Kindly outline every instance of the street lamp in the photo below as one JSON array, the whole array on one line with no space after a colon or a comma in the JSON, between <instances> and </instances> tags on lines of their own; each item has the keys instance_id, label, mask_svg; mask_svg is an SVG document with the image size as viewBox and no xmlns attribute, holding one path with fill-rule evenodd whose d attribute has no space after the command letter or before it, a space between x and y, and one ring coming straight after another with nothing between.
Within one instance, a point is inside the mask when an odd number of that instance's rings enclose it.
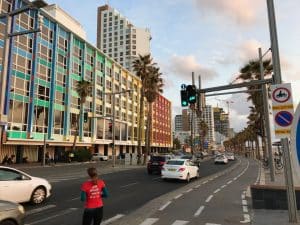
<instances>
[{"instance_id":1,"label":"street lamp","mask_svg":"<svg viewBox=\"0 0 300 225\"><path fill-rule=\"evenodd\" d=\"M8 101L5 101L5 93L7 89L7 82L8 82L7 78L8 62L9 52L11 49L11 37L28 34L32 33L36 33L41 31L39 27L34 29L10 33L12 25L12 17L29 10L37 10L37 14L39 9L44 7L48 5L45 1L41 0L36 0L22 7L9 12L0 14L0 18L6 18L6 29L4 37L4 42L2 64L2 68L0 82L0 139L0 150L2 143L2 134L5 126L7 126L7 113ZM38 15L38 23L41 24L42 17Z\"/></svg>"},{"instance_id":2,"label":"street lamp","mask_svg":"<svg viewBox=\"0 0 300 225\"><path fill-rule=\"evenodd\" d=\"M115 95L119 95L125 93L129 93L133 91L132 89L128 89L128 90L118 92L104 93L107 95L112 95L113 99L112 100L112 118L111 116L112 124L112 153L113 165L111 166L115 167L116 158L115 143Z\"/></svg>"}]
</instances>

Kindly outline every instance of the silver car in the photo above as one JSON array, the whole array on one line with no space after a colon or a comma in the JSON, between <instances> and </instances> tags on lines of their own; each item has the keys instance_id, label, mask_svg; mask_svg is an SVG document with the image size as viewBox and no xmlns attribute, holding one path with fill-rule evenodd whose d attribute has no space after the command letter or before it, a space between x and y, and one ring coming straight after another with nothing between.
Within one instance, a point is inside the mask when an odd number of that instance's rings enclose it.
<instances>
[{"instance_id":1,"label":"silver car","mask_svg":"<svg viewBox=\"0 0 300 225\"><path fill-rule=\"evenodd\" d=\"M0 200L0 225L23 225L24 223L23 218L24 220L25 212L23 206L17 203L10 202L6 201Z\"/></svg>"}]
</instances>

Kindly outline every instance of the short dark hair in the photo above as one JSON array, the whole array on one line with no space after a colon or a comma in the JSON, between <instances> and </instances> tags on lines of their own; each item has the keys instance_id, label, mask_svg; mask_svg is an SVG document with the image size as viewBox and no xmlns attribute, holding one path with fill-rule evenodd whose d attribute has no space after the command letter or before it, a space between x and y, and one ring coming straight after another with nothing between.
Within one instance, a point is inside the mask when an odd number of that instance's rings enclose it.
<instances>
[{"instance_id":1,"label":"short dark hair","mask_svg":"<svg viewBox=\"0 0 300 225\"><path fill-rule=\"evenodd\" d=\"M91 167L87 169L87 172L90 177L90 178L94 178L97 177L98 173L97 175L97 171L95 167Z\"/></svg>"}]
</instances>

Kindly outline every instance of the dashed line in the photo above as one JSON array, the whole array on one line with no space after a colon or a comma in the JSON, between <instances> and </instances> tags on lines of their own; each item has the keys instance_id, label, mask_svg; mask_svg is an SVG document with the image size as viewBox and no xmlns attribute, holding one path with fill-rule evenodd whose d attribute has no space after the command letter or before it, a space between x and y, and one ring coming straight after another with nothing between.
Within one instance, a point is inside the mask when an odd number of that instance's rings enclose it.
<instances>
[{"instance_id":1,"label":"dashed line","mask_svg":"<svg viewBox=\"0 0 300 225\"><path fill-rule=\"evenodd\" d=\"M204 184L208 183L208 180L207 180L203 182L201 183Z\"/></svg>"},{"instance_id":2,"label":"dashed line","mask_svg":"<svg viewBox=\"0 0 300 225\"><path fill-rule=\"evenodd\" d=\"M131 183L123 186L120 186L120 188L123 188L131 186L138 184L138 182L133 182L135 183Z\"/></svg>"},{"instance_id":3,"label":"dashed line","mask_svg":"<svg viewBox=\"0 0 300 225\"><path fill-rule=\"evenodd\" d=\"M195 188L198 188L202 185L200 184L198 185L196 185Z\"/></svg>"},{"instance_id":4,"label":"dashed line","mask_svg":"<svg viewBox=\"0 0 300 225\"><path fill-rule=\"evenodd\" d=\"M182 194L180 194L176 196L175 195L174 199L177 199L181 197L182 196L184 195Z\"/></svg>"},{"instance_id":5,"label":"dashed line","mask_svg":"<svg viewBox=\"0 0 300 225\"><path fill-rule=\"evenodd\" d=\"M171 201L168 201L167 203L160 208L159 207L159 211L163 211L170 203L171 205Z\"/></svg>"},{"instance_id":6,"label":"dashed line","mask_svg":"<svg viewBox=\"0 0 300 225\"><path fill-rule=\"evenodd\" d=\"M104 222L100 224L105 225L106 225L111 223L123 217L125 215L121 214L117 214L117 215L108 219L104 221L102 221Z\"/></svg>"},{"instance_id":7,"label":"dashed line","mask_svg":"<svg viewBox=\"0 0 300 225\"><path fill-rule=\"evenodd\" d=\"M26 215L30 215L36 213L42 212L42 211L56 207L56 205L48 205L46 206L30 210L26 212Z\"/></svg>"},{"instance_id":8,"label":"dashed line","mask_svg":"<svg viewBox=\"0 0 300 225\"><path fill-rule=\"evenodd\" d=\"M185 192L188 193L194 190L192 189L190 189Z\"/></svg>"},{"instance_id":9,"label":"dashed line","mask_svg":"<svg viewBox=\"0 0 300 225\"><path fill-rule=\"evenodd\" d=\"M177 220L173 223L171 224L174 225L184 225L189 223L189 221Z\"/></svg>"},{"instance_id":10,"label":"dashed line","mask_svg":"<svg viewBox=\"0 0 300 225\"><path fill-rule=\"evenodd\" d=\"M243 206L243 211L244 213L248 213L248 207L247 206Z\"/></svg>"},{"instance_id":11,"label":"dashed line","mask_svg":"<svg viewBox=\"0 0 300 225\"><path fill-rule=\"evenodd\" d=\"M205 203L206 201L208 203L213 197L213 195L211 195L206 199Z\"/></svg>"},{"instance_id":12,"label":"dashed line","mask_svg":"<svg viewBox=\"0 0 300 225\"><path fill-rule=\"evenodd\" d=\"M250 221L250 215L248 214L244 214L244 221L240 221L240 223L250 223L251 219Z\"/></svg>"},{"instance_id":13,"label":"dashed line","mask_svg":"<svg viewBox=\"0 0 300 225\"><path fill-rule=\"evenodd\" d=\"M200 208L195 212L194 217L198 217L202 212L204 210L205 206L200 206Z\"/></svg>"},{"instance_id":14,"label":"dashed line","mask_svg":"<svg viewBox=\"0 0 300 225\"><path fill-rule=\"evenodd\" d=\"M247 200L243 199L242 201L242 205L245 206L247 206Z\"/></svg>"},{"instance_id":15,"label":"dashed line","mask_svg":"<svg viewBox=\"0 0 300 225\"><path fill-rule=\"evenodd\" d=\"M226 183L228 184L232 183L232 180L231 180Z\"/></svg>"},{"instance_id":16,"label":"dashed line","mask_svg":"<svg viewBox=\"0 0 300 225\"><path fill-rule=\"evenodd\" d=\"M220 191L220 188L217 189L213 192L214 194Z\"/></svg>"},{"instance_id":17,"label":"dashed line","mask_svg":"<svg viewBox=\"0 0 300 225\"><path fill-rule=\"evenodd\" d=\"M226 187L228 185L222 185L221 187L222 189Z\"/></svg>"},{"instance_id":18,"label":"dashed line","mask_svg":"<svg viewBox=\"0 0 300 225\"><path fill-rule=\"evenodd\" d=\"M147 218L144 222L139 225L151 225L158 221L160 219L156 218Z\"/></svg>"}]
</instances>

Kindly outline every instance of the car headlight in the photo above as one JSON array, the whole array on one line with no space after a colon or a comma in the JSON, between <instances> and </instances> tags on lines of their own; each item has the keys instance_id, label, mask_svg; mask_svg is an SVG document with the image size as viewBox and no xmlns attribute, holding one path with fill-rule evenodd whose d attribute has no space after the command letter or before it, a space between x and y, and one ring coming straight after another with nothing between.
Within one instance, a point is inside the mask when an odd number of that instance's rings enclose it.
<instances>
[{"instance_id":1,"label":"car headlight","mask_svg":"<svg viewBox=\"0 0 300 225\"><path fill-rule=\"evenodd\" d=\"M22 214L25 214L25 211L23 206L21 204L20 206L19 204L18 209Z\"/></svg>"}]
</instances>

